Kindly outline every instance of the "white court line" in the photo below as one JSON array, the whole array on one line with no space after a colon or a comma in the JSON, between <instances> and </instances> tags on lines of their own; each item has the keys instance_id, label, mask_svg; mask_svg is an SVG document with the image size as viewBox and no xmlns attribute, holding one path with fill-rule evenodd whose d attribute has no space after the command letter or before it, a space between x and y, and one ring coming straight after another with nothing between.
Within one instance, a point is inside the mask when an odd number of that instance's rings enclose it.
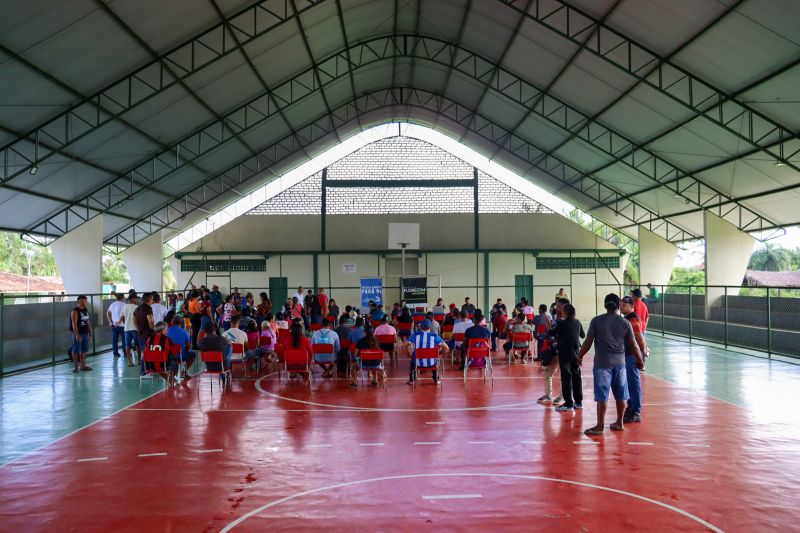
<instances>
[{"instance_id":1,"label":"white court line","mask_svg":"<svg viewBox=\"0 0 800 533\"><path fill-rule=\"evenodd\" d=\"M384 446L384 443L380 442L376 443L359 443L360 446Z\"/></svg>"},{"instance_id":2,"label":"white court line","mask_svg":"<svg viewBox=\"0 0 800 533\"><path fill-rule=\"evenodd\" d=\"M309 448L328 448L332 447L332 444L315 444L317 445L312 445L306 446Z\"/></svg>"},{"instance_id":3,"label":"white court line","mask_svg":"<svg viewBox=\"0 0 800 533\"><path fill-rule=\"evenodd\" d=\"M708 448L712 447L710 446L712 445L701 444L697 444L685 443L684 446L689 447Z\"/></svg>"},{"instance_id":4,"label":"white court line","mask_svg":"<svg viewBox=\"0 0 800 533\"><path fill-rule=\"evenodd\" d=\"M530 444L537 445L544 444L544 442L542 441L520 441L521 444Z\"/></svg>"},{"instance_id":5,"label":"white court line","mask_svg":"<svg viewBox=\"0 0 800 533\"><path fill-rule=\"evenodd\" d=\"M465 499L482 498L482 494L452 494L450 495L423 495L422 498L424 500L440 500L461 499Z\"/></svg>"},{"instance_id":6,"label":"white court line","mask_svg":"<svg viewBox=\"0 0 800 533\"><path fill-rule=\"evenodd\" d=\"M494 441L469 441L468 444L473 445L487 445L494 444Z\"/></svg>"},{"instance_id":7,"label":"white court line","mask_svg":"<svg viewBox=\"0 0 800 533\"><path fill-rule=\"evenodd\" d=\"M86 458L78 459L77 462L84 462L103 461L108 460L108 457L96 457L92 458Z\"/></svg>"},{"instance_id":8,"label":"white court line","mask_svg":"<svg viewBox=\"0 0 800 533\"><path fill-rule=\"evenodd\" d=\"M650 442L636 442L630 441L632 442L628 442L629 445L640 446L654 446L654 443Z\"/></svg>"},{"instance_id":9,"label":"white court line","mask_svg":"<svg viewBox=\"0 0 800 533\"><path fill-rule=\"evenodd\" d=\"M427 420L426 425L442 425L446 423L443 421L428 421Z\"/></svg>"},{"instance_id":10,"label":"white court line","mask_svg":"<svg viewBox=\"0 0 800 533\"><path fill-rule=\"evenodd\" d=\"M202 453L200 454L207 453L217 453L225 451L222 449L207 449L205 450L195 450L195 453Z\"/></svg>"},{"instance_id":11,"label":"white court line","mask_svg":"<svg viewBox=\"0 0 800 533\"><path fill-rule=\"evenodd\" d=\"M423 441L424 442L414 442L414 445L440 445L441 443L442 442L431 441L427 442Z\"/></svg>"},{"instance_id":12,"label":"white court line","mask_svg":"<svg viewBox=\"0 0 800 533\"><path fill-rule=\"evenodd\" d=\"M593 444L594 445L598 445L601 443L598 441L591 440L588 440L584 441L574 441L574 444L581 445Z\"/></svg>"},{"instance_id":13,"label":"white court line","mask_svg":"<svg viewBox=\"0 0 800 533\"><path fill-rule=\"evenodd\" d=\"M249 519L269 509L289 501L311 495L342 488L383 481L426 478L463 477L491 478L544 481L604 491L608 493L623 495L633 499L646 502L674 512L694 521L716 533L725 533L720 529L707 521L677 507L641 495L604 486L569 480L537 476L513 474L463 473L454 473L450 474L411 474L381 477L340 483L303 491L265 504L237 518L221 529L219 533L227 533Z\"/></svg>"},{"instance_id":14,"label":"white court line","mask_svg":"<svg viewBox=\"0 0 800 533\"><path fill-rule=\"evenodd\" d=\"M168 452L154 452L156 453L152 453L138 454L138 457L149 457L162 456L166 456Z\"/></svg>"}]
</instances>

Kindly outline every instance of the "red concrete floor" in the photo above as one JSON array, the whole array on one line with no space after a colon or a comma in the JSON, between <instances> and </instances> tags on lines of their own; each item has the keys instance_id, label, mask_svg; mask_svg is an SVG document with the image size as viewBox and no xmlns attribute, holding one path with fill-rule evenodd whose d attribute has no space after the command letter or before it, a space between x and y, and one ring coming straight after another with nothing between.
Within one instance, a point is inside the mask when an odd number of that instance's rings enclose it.
<instances>
[{"instance_id":1,"label":"red concrete floor","mask_svg":"<svg viewBox=\"0 0 800 533\"><path fill-rule=\"evenodd\" d=\"M474 378L465 387L457 372L449 371L444 386L437 389L426 375L415 391L405 384L406 369L393 371L390 389L347 389L347 381L317 380L312 392L298 383L279 385L275 377L236 381L231 392L210 391L208 381L192 380L187 388L165 391L31 455L0 468L0 530L5 531L318 531L399 531L448 530L545 531L696 530L753 531L794 530L800 522L800 450L793 439L785 440L778 426L760 423L754 413L649 375L645 377L645 422L592 440L581 433L595 421L590 378L585 378L586 410L559 414L534 402L542 393L542 377L531 367L497 365L493 387Z\"/></svg>"}]
</instances>

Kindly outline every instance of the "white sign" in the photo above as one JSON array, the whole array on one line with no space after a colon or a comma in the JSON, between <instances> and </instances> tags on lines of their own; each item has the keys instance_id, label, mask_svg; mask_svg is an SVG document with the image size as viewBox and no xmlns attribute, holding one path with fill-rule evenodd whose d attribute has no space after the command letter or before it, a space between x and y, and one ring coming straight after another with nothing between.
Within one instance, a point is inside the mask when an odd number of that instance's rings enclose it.
<instances>
[{"instance_id":1,"label":"white sign","mask_svg":"<svg viewBox=\"0 0 800 533\"><path fill-rule=\"evenodd\" d=\"M354 263L343 263L342 265L342 269L343 273L349 274L356 273L357 271L357 265Z\"/></svg>"}]
</instances>

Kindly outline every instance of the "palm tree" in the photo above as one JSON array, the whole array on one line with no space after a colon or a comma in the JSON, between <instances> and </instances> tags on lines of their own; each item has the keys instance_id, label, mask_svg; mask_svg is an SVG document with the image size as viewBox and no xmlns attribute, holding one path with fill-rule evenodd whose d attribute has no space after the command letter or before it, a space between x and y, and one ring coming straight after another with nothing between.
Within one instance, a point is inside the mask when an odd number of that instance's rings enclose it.
<instances>
[{"instance_id":1,"label":"palm tree","mask_svg":"<svg viewBox=\"0 0 800 533\"><path fill-rule=\"evenodd\" d=\"M749 269L755 270L776 272L789 270L791 267L791 257L789 251L783 248L778 247L771 243L765 243L763 249L758 250L752 254L748 266Z\"/></svg>"}]
</instances>

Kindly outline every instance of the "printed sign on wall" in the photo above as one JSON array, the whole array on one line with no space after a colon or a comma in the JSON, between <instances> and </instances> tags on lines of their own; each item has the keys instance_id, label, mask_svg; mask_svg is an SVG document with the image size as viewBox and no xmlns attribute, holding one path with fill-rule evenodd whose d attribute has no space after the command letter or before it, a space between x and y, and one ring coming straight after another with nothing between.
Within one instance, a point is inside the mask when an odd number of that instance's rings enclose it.
<instances>
[{"instance_id":1,"label":"printed sign on wall","mask_svg":"<svg viewBox=\"0 0 800 533\"><path fill-rule=\"evenodd\" d=\"M356 273L357 271L357 265L354 263L343 263L342 265L342 269L343 273L348 274Z\"/></svg>"},{"instance_id":2,"label":"printed sign on wall","mask_svg":"<svg viewBox=\"0 0 800 533\"><path fill-rule=\"evenodd\" d=\"M370 300L374 301L377 304L383 304L382 298L383 296L383 280L380 278L361 278L360 282L361 290L361 306L364 307L368 306Z\"/></svg>"},{"instance_id":3,"label":"printed sign on wall","mask_svg":"<svg viewBox=\"0 0 800 533\"><path fill-rule=\"evenodd\" d=\"M427 277L416 277L414 278L402 278L402 299L409 303L427 303Z\"/></svg>"}]
</instances>

